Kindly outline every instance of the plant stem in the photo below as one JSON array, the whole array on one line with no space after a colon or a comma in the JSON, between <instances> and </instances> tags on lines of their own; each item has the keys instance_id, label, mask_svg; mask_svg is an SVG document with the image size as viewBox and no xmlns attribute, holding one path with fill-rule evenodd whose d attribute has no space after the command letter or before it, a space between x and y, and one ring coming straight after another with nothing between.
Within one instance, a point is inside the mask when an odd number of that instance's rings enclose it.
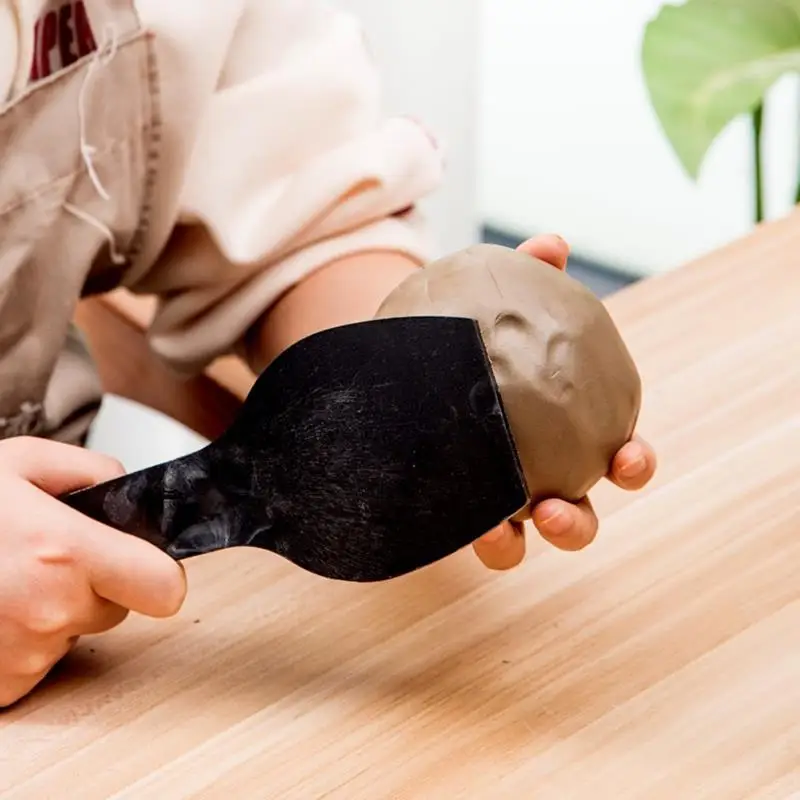
<instances>
[{"instance_id":1,"label":"plant stem","mask_svg":"<svg viewBox=\"0 0 800 800\"><path fill-rule=\"evenodd\" d=\"M795 204L800 206L800 156L798 159L798 182L796 191Z\"/></svg>"},{"instance_id":2,"label":"plant stem","mask_svg":"<svg viewBox=\"0 0 800 800\"><path fill-rule=\"evenodd\" d=\"M798 172L798 180L795 199L795 204L800 206L800 146L797 149L797 156L798 160L797 164ZM800 126L796 127L796 133L798 137L798 145L800 145ZM798 93L798 111L800 111L800 90ZM798 84L798 88L800 89L800 84ZM800 117L799 113L798 117Z\"/></svg>"},{"instance_id":3,"label":"plant stem","mask_svg":"<svg viewBox=\"0 0 800 800\"><path fill-rule=\"evenodd\" d=\"M762 144L763 122L763 113L764 107L762 101L755 109L752 113L753 139L754 179L755 220L756 224L762 222L764 218L763 163Z\"/></svg>"}]
</instances>

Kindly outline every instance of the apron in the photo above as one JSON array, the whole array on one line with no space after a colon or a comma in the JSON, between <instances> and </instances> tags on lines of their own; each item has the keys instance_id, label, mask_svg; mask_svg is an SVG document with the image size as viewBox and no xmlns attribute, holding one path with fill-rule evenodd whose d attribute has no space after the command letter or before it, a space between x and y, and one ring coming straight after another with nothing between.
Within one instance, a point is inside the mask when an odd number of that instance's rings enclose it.
<instances>
[{"instance_id":1,"label":"apron","mask_svg":"<svg viewBox=\"0 0 800 800\"><path fill-rule=\"evenodd\" d=\"M89 21L97 49L36 82L0 109L0 439L21 435L36 435L82 444L103 396L97 373L72 318L81 296L111 290L136 263L146 231L155 178L159 139L155 53L150 36L143 30L131 2L120 0L85 0L84 4L61 2L60 24L67 25L78 4Z\"/></svg>"}]
</instances>

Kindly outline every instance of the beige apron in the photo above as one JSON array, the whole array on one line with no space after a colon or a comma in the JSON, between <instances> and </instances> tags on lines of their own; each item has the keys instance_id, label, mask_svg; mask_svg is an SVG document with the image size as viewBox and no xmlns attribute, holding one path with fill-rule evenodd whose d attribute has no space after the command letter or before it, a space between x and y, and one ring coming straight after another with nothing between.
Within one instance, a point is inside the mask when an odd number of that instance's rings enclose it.
<instances>
[{"instance_id":1,"label":"beige apron","mask_svg":"<svg viewBox=\"0 0 800 800\"><path fill-rule=\"evenodd\" d=\"M98 50L33 86L0 109L0 438L18 435L43 435L63 441L82 442L99 404L102 391L94 368L72 320L80 296L112 288L135 263L145 231L154 183L159 137L155 57L150 37L143 31L131 3L120 0L85 0Z\"/></svg>"}]
</instances>

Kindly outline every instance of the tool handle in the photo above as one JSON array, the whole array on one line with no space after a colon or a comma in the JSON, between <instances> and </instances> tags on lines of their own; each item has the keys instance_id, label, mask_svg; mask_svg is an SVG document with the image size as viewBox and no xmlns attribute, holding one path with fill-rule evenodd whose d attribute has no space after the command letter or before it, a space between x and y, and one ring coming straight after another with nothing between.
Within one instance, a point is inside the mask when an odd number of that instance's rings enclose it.
<instances>
[{"instance_id":1,"label":"tool handle","mask_svg":"<svg viewBox=\"0 0 800 800\"><path fill-rule=\"evenodd\" d=\"M75 510L103 524L147 541L178 560L230 546L230 526L226 523L229 510L224 497L215 489L209 477L206 458L199 452L64 495L59 499Z\"/></svg>"}]
</instances>

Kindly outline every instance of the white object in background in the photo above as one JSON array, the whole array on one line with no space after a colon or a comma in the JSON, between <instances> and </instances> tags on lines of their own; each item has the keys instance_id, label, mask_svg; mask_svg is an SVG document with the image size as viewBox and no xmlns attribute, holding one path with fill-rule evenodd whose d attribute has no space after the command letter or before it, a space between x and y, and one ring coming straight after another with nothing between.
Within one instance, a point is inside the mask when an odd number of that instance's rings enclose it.
<instances>
[{"instance_id":1,"label":"white object in background","mask_svg":"<svg viewBox=\"0 0 800 800\"><path fill-rule=\"evenodd\" d=\"M131 472L180 457L200 449L207 444L208 440L162 413L127 399L113 395L106 395L87 442L88 449L115 457Z\"/></svg>"},{"instance_id":2,"label":"white object in background","mask_svg":"<svg viewBox=\"0 0 800 800\"><path fill-rule=\"evenodd\" d=\"M479 34L480 0L406 0L402 3L371 0L331 0L339 7L355 14L363 24L370 48L375 55L385 91L385 108L388 113L413 116L421 120L445 146L447 168L443 186L424 204L432 224L437 247L445 254L473 244L479 238L480 223L477 205L477 105L479 89Z\"/></svg>"},{"instance_id":3,"label":"white object in background","mask_svg":"<svg viewBox=\"0 0 800 800\"><path fill-rule=\"evenodd\" d=\"M483 185L480 208L491 223L519 232L556 231L569 240L575 252L637 273L663 272L747 232L751 226L751 134L746 119L725 132L712 149L697 185L685 176L651 109L640 65L640 48L645 27L664 0L542 0L490 0L483 4L483 72L481 173ZM796 80L786 80L774 89L765 114L767 203L768 216L783 215L789 209L797 176L798 109Z\"/></svg>"}]
</instances>

